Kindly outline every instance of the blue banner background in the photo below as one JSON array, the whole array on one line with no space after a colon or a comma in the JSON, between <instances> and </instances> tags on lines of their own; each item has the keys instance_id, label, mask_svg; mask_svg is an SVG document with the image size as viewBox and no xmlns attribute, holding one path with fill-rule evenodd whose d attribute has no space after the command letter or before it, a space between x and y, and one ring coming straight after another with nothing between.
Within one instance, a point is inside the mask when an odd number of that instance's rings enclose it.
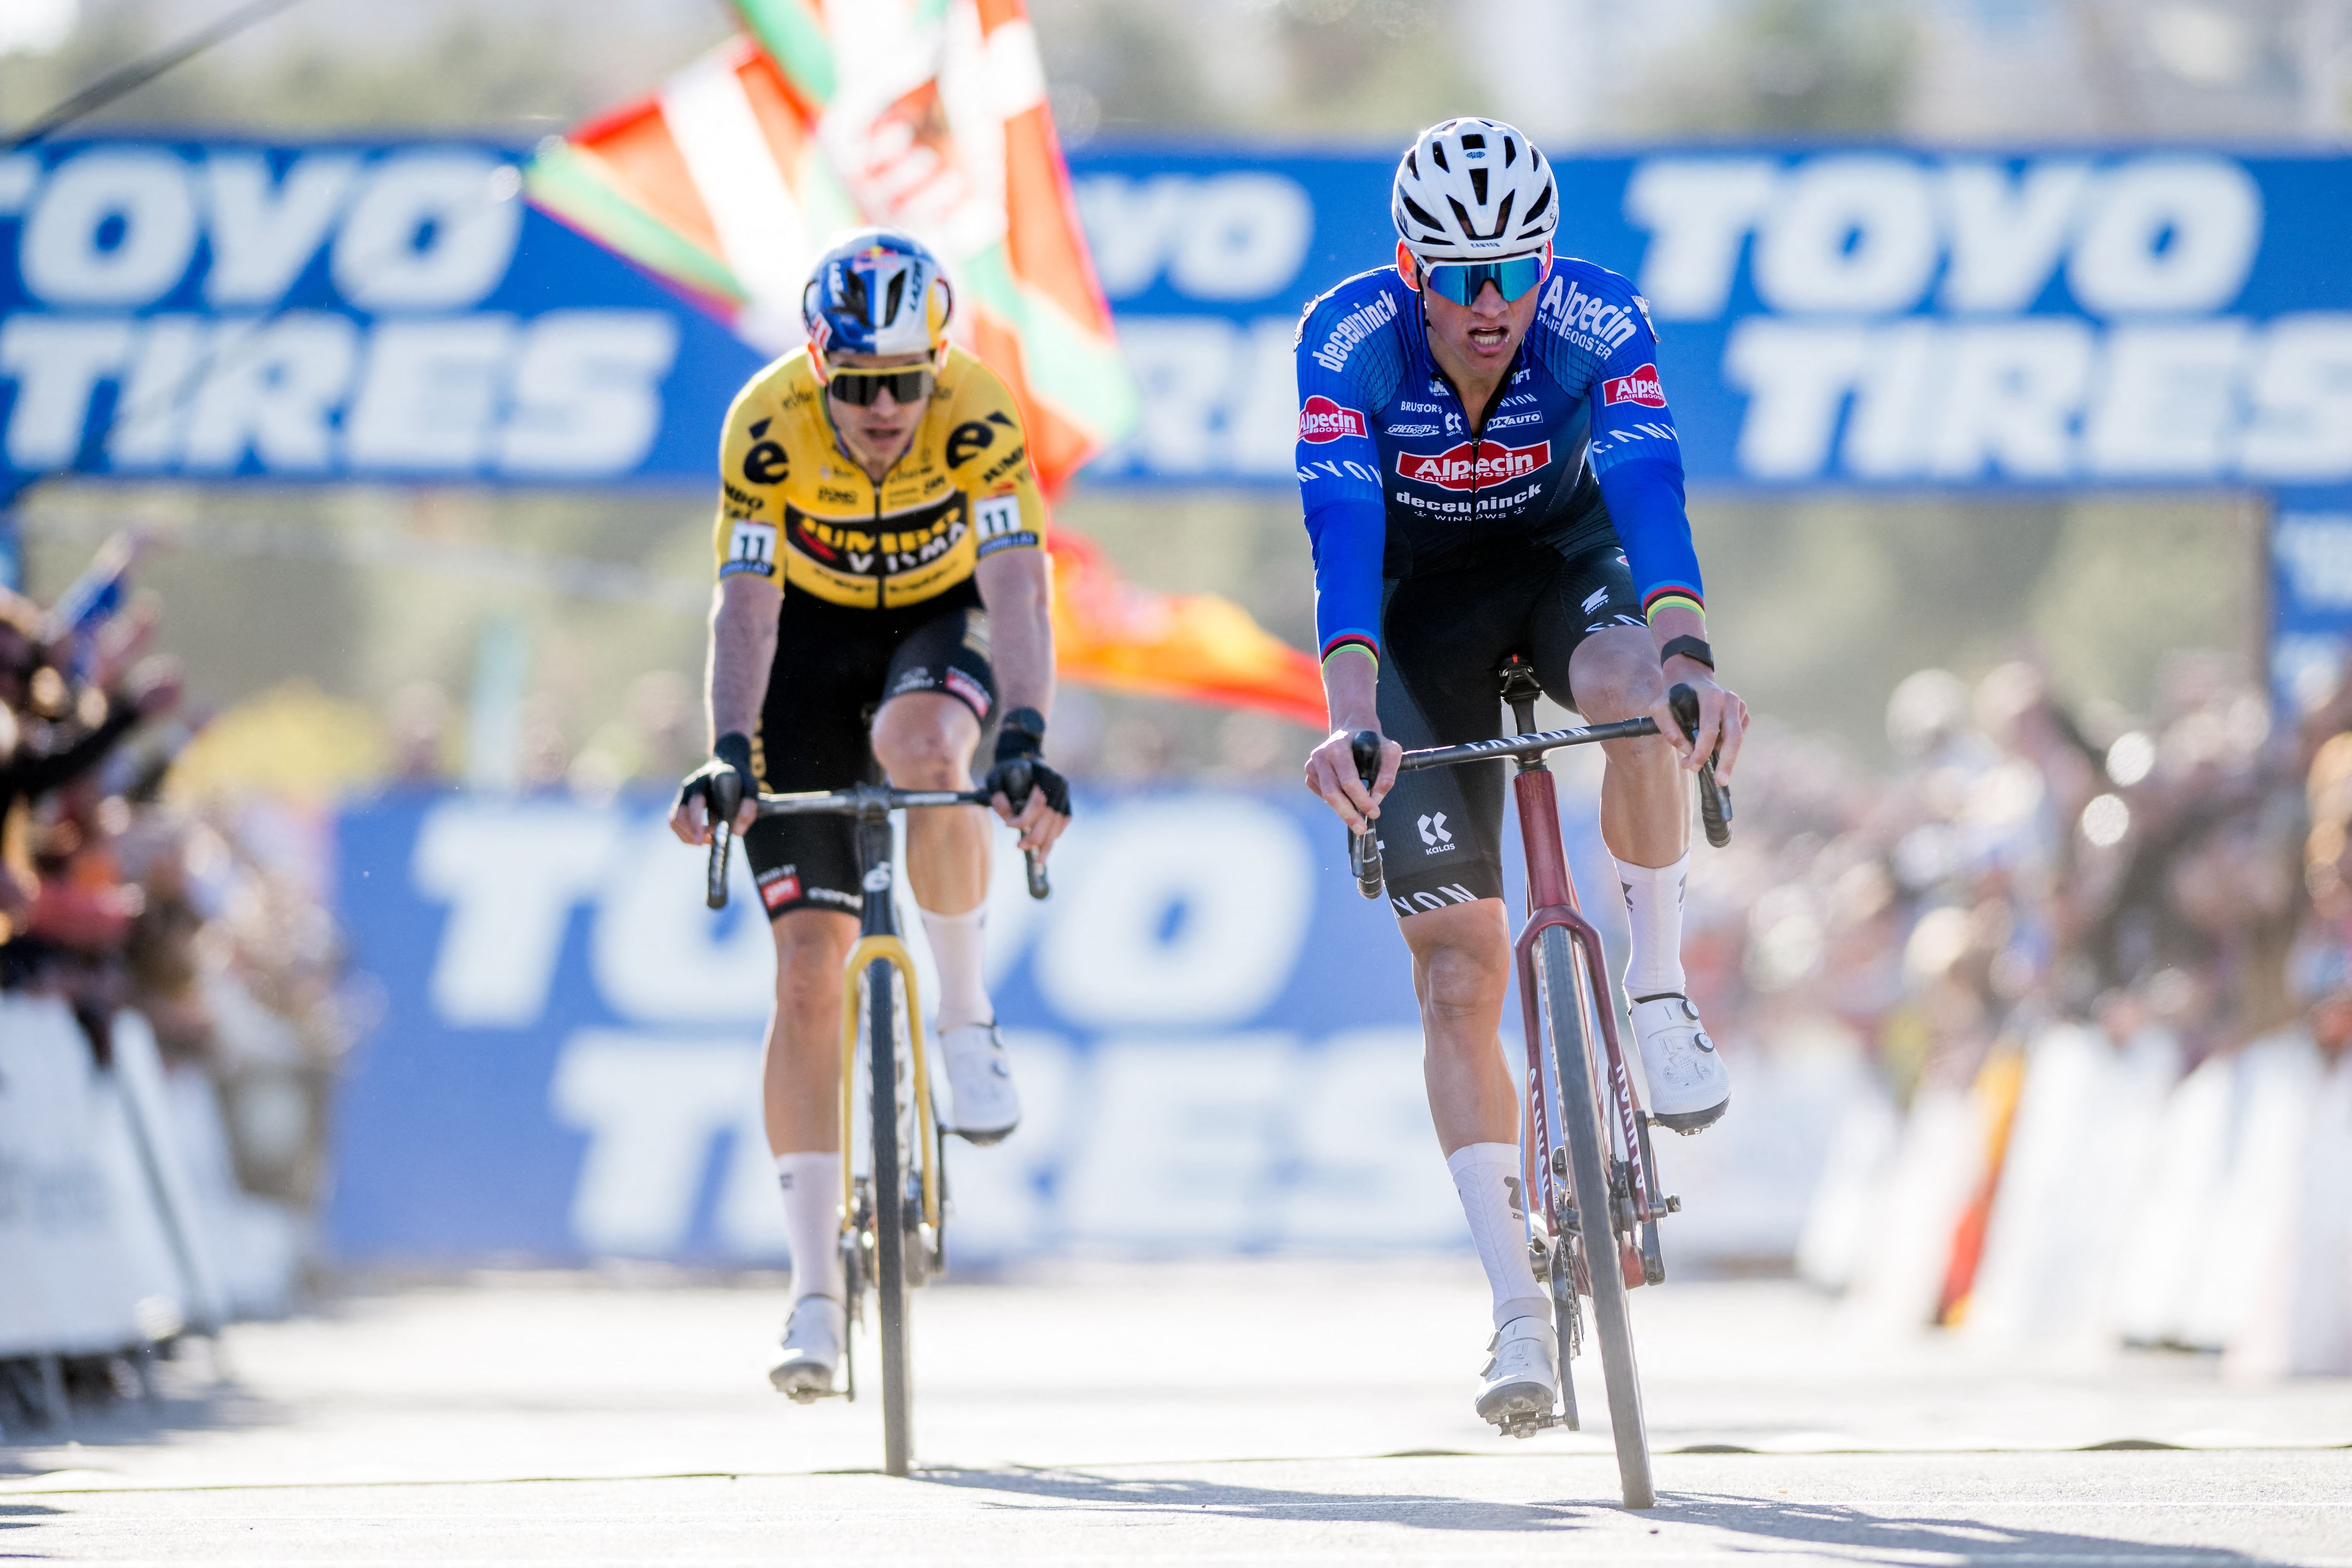
<instances>
[{"instance_id":1,"label":"blue banner background","mask_svg":"<svg viewBox=\"0 0 2352 1568\"><path fill-rule=\"evenodd\" d=\"M2352 484L2352 160L2170 149L1958 154L1879 147L1659 151L1562 161L1563 247L1626 272L1645 291L1662 334L1661 366L1694 479L1703 483L1978 487ZM367 478L705 485L717 416L761 356L663 288L519 200L513 148L467 142L256 143L168 139L52 143L0 157L0 456L10 485L47 470L304 479ZM1097 144L1071 156L1074 189L1143 400L1138 432L1087 470L1097 483L1289 485L1295 415L1290 336L1310 296L1393 254L1385 205L1391 156ZM127 428L114 416L129 404L163 411Z\"/></svg>"},{"instance_id":2,"label":"blue banner background","mask_svg":"<svg viewBox=\"0 0 2352 1568\"><path fill-rule=\"evenodd\" d=\"M770 1262L782 1255L779 1207L759 1123L758 1053L773 966L764 917L739 860L734 904L718 916L699 907L700 856L670 839L656 800L593 807L570 799L407 794L351 808L340 821L340 898L356 965L380 984L389 1011L353 1060L342 1094L331 1238L345 1258L434 1262L626 1256ZM987 1151L950 1146L958 1254L969 1261L1073 1248L1139 1251L1454 1244L1462 1226L1423 1103L1419 1036L1405 954L1387 905L1357 895L1328 811L1296 792L1160 792L1083 796L1049 902L1033 903L1018 887L1018 856L1000 852L990 909L992 993L1020 1070L1028 1115L1018 1136ZM1586 889L1608 889L1590 797L1570 792L1570 844Z\"/></svg>"}]
</instances>

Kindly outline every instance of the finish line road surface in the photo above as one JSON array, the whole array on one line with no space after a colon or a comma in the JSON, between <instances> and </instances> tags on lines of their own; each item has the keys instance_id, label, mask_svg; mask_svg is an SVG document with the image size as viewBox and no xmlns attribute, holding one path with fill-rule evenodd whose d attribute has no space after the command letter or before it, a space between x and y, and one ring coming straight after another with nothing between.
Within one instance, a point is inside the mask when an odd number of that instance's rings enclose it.
<instances>
[{"instance_id":1,"label":"finish line road surface","mask_svg":"<svg viewBox=\"0 0 2352 1568\"><path fill-rule=\"evenodd\" d=\"M2194 1568L2277 1563L2352 1568L2352 1379L2242 1386L2207 1358L2161 1353L2066 1357L1876 1331L1788 1282L1679 1283L1634 1296L1661 1506L1640 1515L1621 1509L1596 1365L1578 1364L1588 1431L1503 1441L1470 1414L1487 1326L1484 1285L1466 1258L1060 1267L924 1291L916 1300L918 1477L881 1477L878 1401L794 1406L768 1391L762 1372L785 1305L776 1277L717 1283L669 1275L498 1274L451 1284L347 1289L298 1321L241 1326L163 1370L159 1402L78 1417L70 1434L11 1432L0 1454L0 1558L51 1563L503 1565L1524 1563L1546 1556L1583 1564L1832 1563Z\"/></svg>"}]
</instances>

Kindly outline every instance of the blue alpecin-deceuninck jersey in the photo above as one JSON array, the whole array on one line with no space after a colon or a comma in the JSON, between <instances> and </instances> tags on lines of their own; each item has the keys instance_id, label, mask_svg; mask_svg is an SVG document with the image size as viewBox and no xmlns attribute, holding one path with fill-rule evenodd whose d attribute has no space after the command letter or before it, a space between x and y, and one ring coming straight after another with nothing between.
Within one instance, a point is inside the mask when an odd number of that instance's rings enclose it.
<instances>
[{"instance_id":1,"label":"blue alpecin-deceuninck jersey","mask_svg":"<svg viewBox=\"0 0 2352 1568\"><path fill-rule=\"evenodd\" d=\"M1496 550L1541 540L1570 552L1615 542L1622 546L1646 616L1670 601L1703 605L1702 584L1686 519L1679 446L1656 366L1655 337L1645 305L1624 278L1584 260L1557 257L1543 284L1534 320L1482 431L1430 355L1420 300L1391 268L1354 276L1307 306L1296 343L1300 416L1296 463L1316 564L1321 655L1354 642L1379 655L1382 578L1403 578L1489 557Z\"/></svg>"}]
</instances>

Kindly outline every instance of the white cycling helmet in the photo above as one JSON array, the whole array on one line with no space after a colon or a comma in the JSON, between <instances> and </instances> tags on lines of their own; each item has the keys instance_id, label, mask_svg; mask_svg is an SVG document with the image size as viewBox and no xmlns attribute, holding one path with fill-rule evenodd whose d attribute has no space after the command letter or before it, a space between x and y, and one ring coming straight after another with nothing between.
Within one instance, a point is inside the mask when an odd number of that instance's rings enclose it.
<instances>
[{"instance_id":1,"label":"white cycling helmet","mask_svg":"<svg viewBox=\"0 0 2352 1568\"><path fill-rule=\"evenodd\" d=\"M1391 218L1404 245L1424 263L1471 262L1500 259L1540 251L1558 226L1558 189L1549 163L1517 128L1493 120L1457 117L1423 131L1399 164L1392 185Z\"/></svg>"}]
</instances>

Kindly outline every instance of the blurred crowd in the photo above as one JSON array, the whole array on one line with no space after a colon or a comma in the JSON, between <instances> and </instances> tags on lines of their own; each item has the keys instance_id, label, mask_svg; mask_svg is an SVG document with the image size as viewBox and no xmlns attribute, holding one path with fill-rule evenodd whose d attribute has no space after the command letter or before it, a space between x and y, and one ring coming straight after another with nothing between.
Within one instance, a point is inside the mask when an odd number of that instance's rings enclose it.
<instances>
[{"instance_id":1,"label":"blurred crowd","mask_svg":"<svg viewBox=\"0 0 2352 1568\"><path fill-rule=\"evenodd\" d=\"M161 618L154 600L127 593L128 551L112 551L53 609L0 589L0 992L58 998L69 1006L100 1068L109 1067L126 1012L145 1018L167 1069L198 1072L217 1091L236 1178L247 1192L308 1212L321 1187L329 1077L354 1031L340 943L320 885L317 826L263 798L194 800L166 791L174 763L194 736L175 665L152 652Z\"/></svg>"},{"instance_id":2,"label":"blurred crowd","mask_svg":"<svg viewBox=\"0 0 2352 1568\"><path fill-rule=\"evenodd\" d=\"M1993 1055L2063 1019L2095 1021L2119 1047L2159 1026L2189 1066L2301 1023L2333 1055L2352 1037L2352 683L2294 723L2274 723L2271 704L2216 655L2177 653L2160 669L2150 713L2062 701L2037 666L2011 662L1970 685L1939 668L1914 673L1893 692L1885 721L1898 767L1868 771L1835 747L1760 726L1738 771L1740 831L1730 851L1701 858L1694 879L1688 957L1696 993L1727 1037L1767 1042L1811 1029L1838 1031L1870 1053L1900 1100L1925 1083L1967 1086Z\"/></svg>"}]
</instances>

